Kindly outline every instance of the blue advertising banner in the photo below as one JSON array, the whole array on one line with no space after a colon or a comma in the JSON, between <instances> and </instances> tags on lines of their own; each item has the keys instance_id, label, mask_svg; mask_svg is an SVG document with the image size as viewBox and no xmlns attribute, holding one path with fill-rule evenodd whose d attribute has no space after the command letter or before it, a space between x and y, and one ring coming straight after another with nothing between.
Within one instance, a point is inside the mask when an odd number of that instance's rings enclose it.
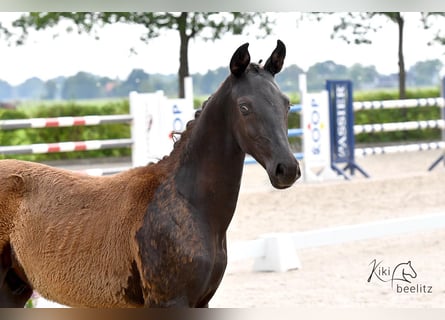
<instances>
[{"instance_id":1,"label":"blue advertising banner","mask_svg":"<svg viewBox=\"0 0 445 320\"><path fill-rule=\"evenodd\" d=\"M355 164L354 150L355 146L354 129L353 96L352 85L352 81L346 80L328 80L326 83L326 88L328 92L329 102L330 126L331 150L331 166L337 173L342 175L347 178L345 171L349 169L351 174L354 175L354 170L358 169L364 176L368 177L368 174ZM347 165L341 170L337 165L343 163Z\"/></svg>"},{"instance_id":2,"label":"blue advertising banner","mask_svg":"<svg viewBox=\"0 0 445 320\"><path fill-rule=\"evenodd\" d=\"M331 130L331 135L332 163L348 163L354 160L354 147L355 143L353 132L353 122L354 124L352 105L352 81L331 81L327 81L327 89L329 97L329 101Z\"/></svg>"}]
</instances>

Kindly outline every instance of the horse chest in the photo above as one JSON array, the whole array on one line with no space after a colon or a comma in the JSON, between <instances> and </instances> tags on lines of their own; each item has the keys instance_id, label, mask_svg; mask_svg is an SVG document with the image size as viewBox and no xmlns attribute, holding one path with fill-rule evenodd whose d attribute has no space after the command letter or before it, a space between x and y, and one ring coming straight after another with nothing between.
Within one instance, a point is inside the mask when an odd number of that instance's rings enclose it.
<instances>
[{"instance_id":1,"label":"horse chest","mask_svg":"<svg viewBox=\"0 0 445 320\"><path fill-rule=\"evenodd\" d=\"M218 287L223 275L226 264L226 257L225 252L217 251L209 247L200 249L199 251L168 245L170 241L166 241L162 244L156 244L155 241L151 241L141 246L142 274L142 279L144 294L145 304L153 306L169 306L178 304L192 307L206 305Z\"/></svg>"},{"instance_id":2,"label":"horse chest","mask_svg":"<svg viewBox=\"0 0 445 320\"><path fill-rule=\"evenodd\" d=\"M142 227L136 234L136 240L138 245L141 264L141 279L144 295L145 304L152 306L169 306L173 305L202 306L206 305L216 290L222 278L226 264L225 239L219 240L210 232L208 225L194 218L191 211L181 206L176 206L174 211L169 211L168 204L163 211L158 211L158 207L150 206Z\"/></svg>"},{"instance_id":3,"label":"horse chest","mask_svg":"<svg viewBox=\"0 0 445 320\"><path fill-rule=\"evenodd\" d=\"M208 271L209 276L207 280L203 294L201 298L201 305L207 305L210 300L213 296L219 286L224 274L226 268L227 262L227 257L226 252L225 245L223 242L221 249L217 251L215 255L215 259L212 265L209 265Z\"/></svg>"}]
</instances>

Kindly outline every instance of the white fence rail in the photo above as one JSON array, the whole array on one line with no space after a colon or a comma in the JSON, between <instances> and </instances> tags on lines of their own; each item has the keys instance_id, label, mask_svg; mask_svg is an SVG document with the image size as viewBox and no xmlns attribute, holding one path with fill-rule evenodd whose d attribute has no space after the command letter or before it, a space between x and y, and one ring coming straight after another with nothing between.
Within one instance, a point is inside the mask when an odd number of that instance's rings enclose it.
<instances>
[{"instance_id":1,"label":"white fence rail","mask_svg":"<svg viewBox=\"0 0 445 320\"><path fill-rule=\"evenodd\" d=\"M374 124L354 125L354 134L366 133L379 132L388 132L408 130L413 130L433 128L445 129L445 121L441 119L436 120L412 121L402 122L382 123Z\"/></svg>"},{"instance_id":2,"label":"white fence rail","mask_svg":"<svg viewBox=\"0 0 445 320\"><path fill-rule=\"evenodd\" d=\"M228 245L228 257L230 262L248 259L255 259L254 268L255 271L273 271L280 272L302 267L297 255L297 250L323 246L340 244L353 241L365 240L416 232L430 231L436 229L445 228L445 213L433 213L401 218L388 219L360 224L331 227L315 230L290 233L280 233L266 234L256 240L237 242Z\"/></svg>"},{"instance_id":3,"label":"white fence rail","mask_svg":"<svg viewBox=\"0 0 445 320\"><path fill-rule=\"evenodd\" d=\"M364 102L359 101L353 102L353 107L354 111L364 110L379 109L388 109L411 108L418 107L435 106L444 107L444 99L441 97L434 98L409 99L399 100L393 100L371 101L362 101Z\"/></svg>"}]
</instances>

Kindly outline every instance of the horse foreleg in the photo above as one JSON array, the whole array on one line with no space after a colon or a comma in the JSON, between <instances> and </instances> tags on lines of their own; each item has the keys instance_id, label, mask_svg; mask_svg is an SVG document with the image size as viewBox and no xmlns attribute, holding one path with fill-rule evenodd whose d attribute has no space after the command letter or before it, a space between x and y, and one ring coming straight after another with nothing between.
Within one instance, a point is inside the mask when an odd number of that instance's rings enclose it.
<instances>
[{"instance_id":1,"label":"horse foreleg","mask_svg":"<svg viewBox=\"0 0 445 320\"><path fill-rule=\"evenodd\" d=\"M6 307L23 308L31 296L33 292L32 288L21 280L12 270L9 270L0 288L0 307Z\"/></svg>"},{"instance_id":2,"label":"horse foreleg","mask_svg":"<svg viewBox=\"0 0 445 320\"><path fill-rule=\"evenodd\" d=\"M201 304L197 305L190 305L188 299L185 297L180 297L167 301L159 303L155 303L151 302L145 304L145 307L156 308L187 308L191 307L202 308L209 308L208 303Z\"/></svg>"},{"instance_id":3,"label":"horse foreleg","mask_svg":"<svg viewBox=\"0 0 445 320\"><path fill-rule=\"evenodd\" d=\"M15 274L12 270L4 268L4 266L0 266L0 308L9 307L24 307L27 301L32 294L32 289L20 280Z\"/></svg>"},{"instance_id":4,"label":"horse foreleg","mask_svg":"<svg viewBox=\"0 0 445 320\"><path fill-rule=\"evenodd\" d=\"M26 303L31 296L33 291L31 287L28 284L18 277L12 268L11 249L10 244L5 245L0 253L0 307L24 307Z\"/></svg>"},{"instance_id":5,"label":"horse foreleg","mask_svg":"<svg viewBox=\"0 0 445 320\"><path fill-rule=\"evenodd\" d=\"M150 301L146 301L145 303L145 307L148 308L189 308L190 306L187 297L182 296L166 301L158 302Z\"/></svg>"}]
</instances>

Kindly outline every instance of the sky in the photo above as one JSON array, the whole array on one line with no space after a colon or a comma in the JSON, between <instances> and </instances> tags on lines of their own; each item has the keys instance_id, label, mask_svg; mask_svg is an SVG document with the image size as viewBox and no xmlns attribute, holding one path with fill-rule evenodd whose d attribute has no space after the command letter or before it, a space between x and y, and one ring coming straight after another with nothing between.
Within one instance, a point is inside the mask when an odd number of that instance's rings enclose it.
<instances>
[{"instance_id":1,"label":"sky","mask_svg":"<svg viewBox=\"0 0 445 320\"><path fill-rule=\"evenodd\" d=\"M71 76L80 71L89 72L96 75L125 79L133 69L140 68L150 73L176 74L179 66L179 37L176 31L164 31L161 37L150 40L148 44L141 42L139 38L143 32L142 27L120 24L106 26L98 31L99 41L89 34L66 33L61 28L42 31L31 34L24 46L8 46L3 39L0 43L0 79L16 85L32 77L38 77L45 81L58 76ZM372 45L357 45L349 44L339 39L331 39L332 28L335 17L325 19L320 22L310 21L297 21L296 13L270 13L277 18L272 34L263 39L257 39L253 29L247 34L237 36L226 35L220 40L206 42L199 39L191 40L189 48L189 65L191 73L205 73L209 70L227 66L235 49L245 42L250 42L249 50L253 61L266 60L275 47L277 39L283 40L287 48L285 67L295 63L305 70L315 63L330 60L349 67L356 62L366 66L373 65L382 74L397 73L397 24L382 20L383 28L371 35ZM439 59L445 63L445 47L437 45L430 46L426 43L434 37L432 31L424 30L416 13L408 13L406 17L404 51L407 70L418 61L433 59ZM0 12L0 21L4 23L17 17L20 13ZM435 26L441 28L445 27L445 19ZM135 48L137 54L131 53L130 48Z\"/></svg>"}]
</instances>

